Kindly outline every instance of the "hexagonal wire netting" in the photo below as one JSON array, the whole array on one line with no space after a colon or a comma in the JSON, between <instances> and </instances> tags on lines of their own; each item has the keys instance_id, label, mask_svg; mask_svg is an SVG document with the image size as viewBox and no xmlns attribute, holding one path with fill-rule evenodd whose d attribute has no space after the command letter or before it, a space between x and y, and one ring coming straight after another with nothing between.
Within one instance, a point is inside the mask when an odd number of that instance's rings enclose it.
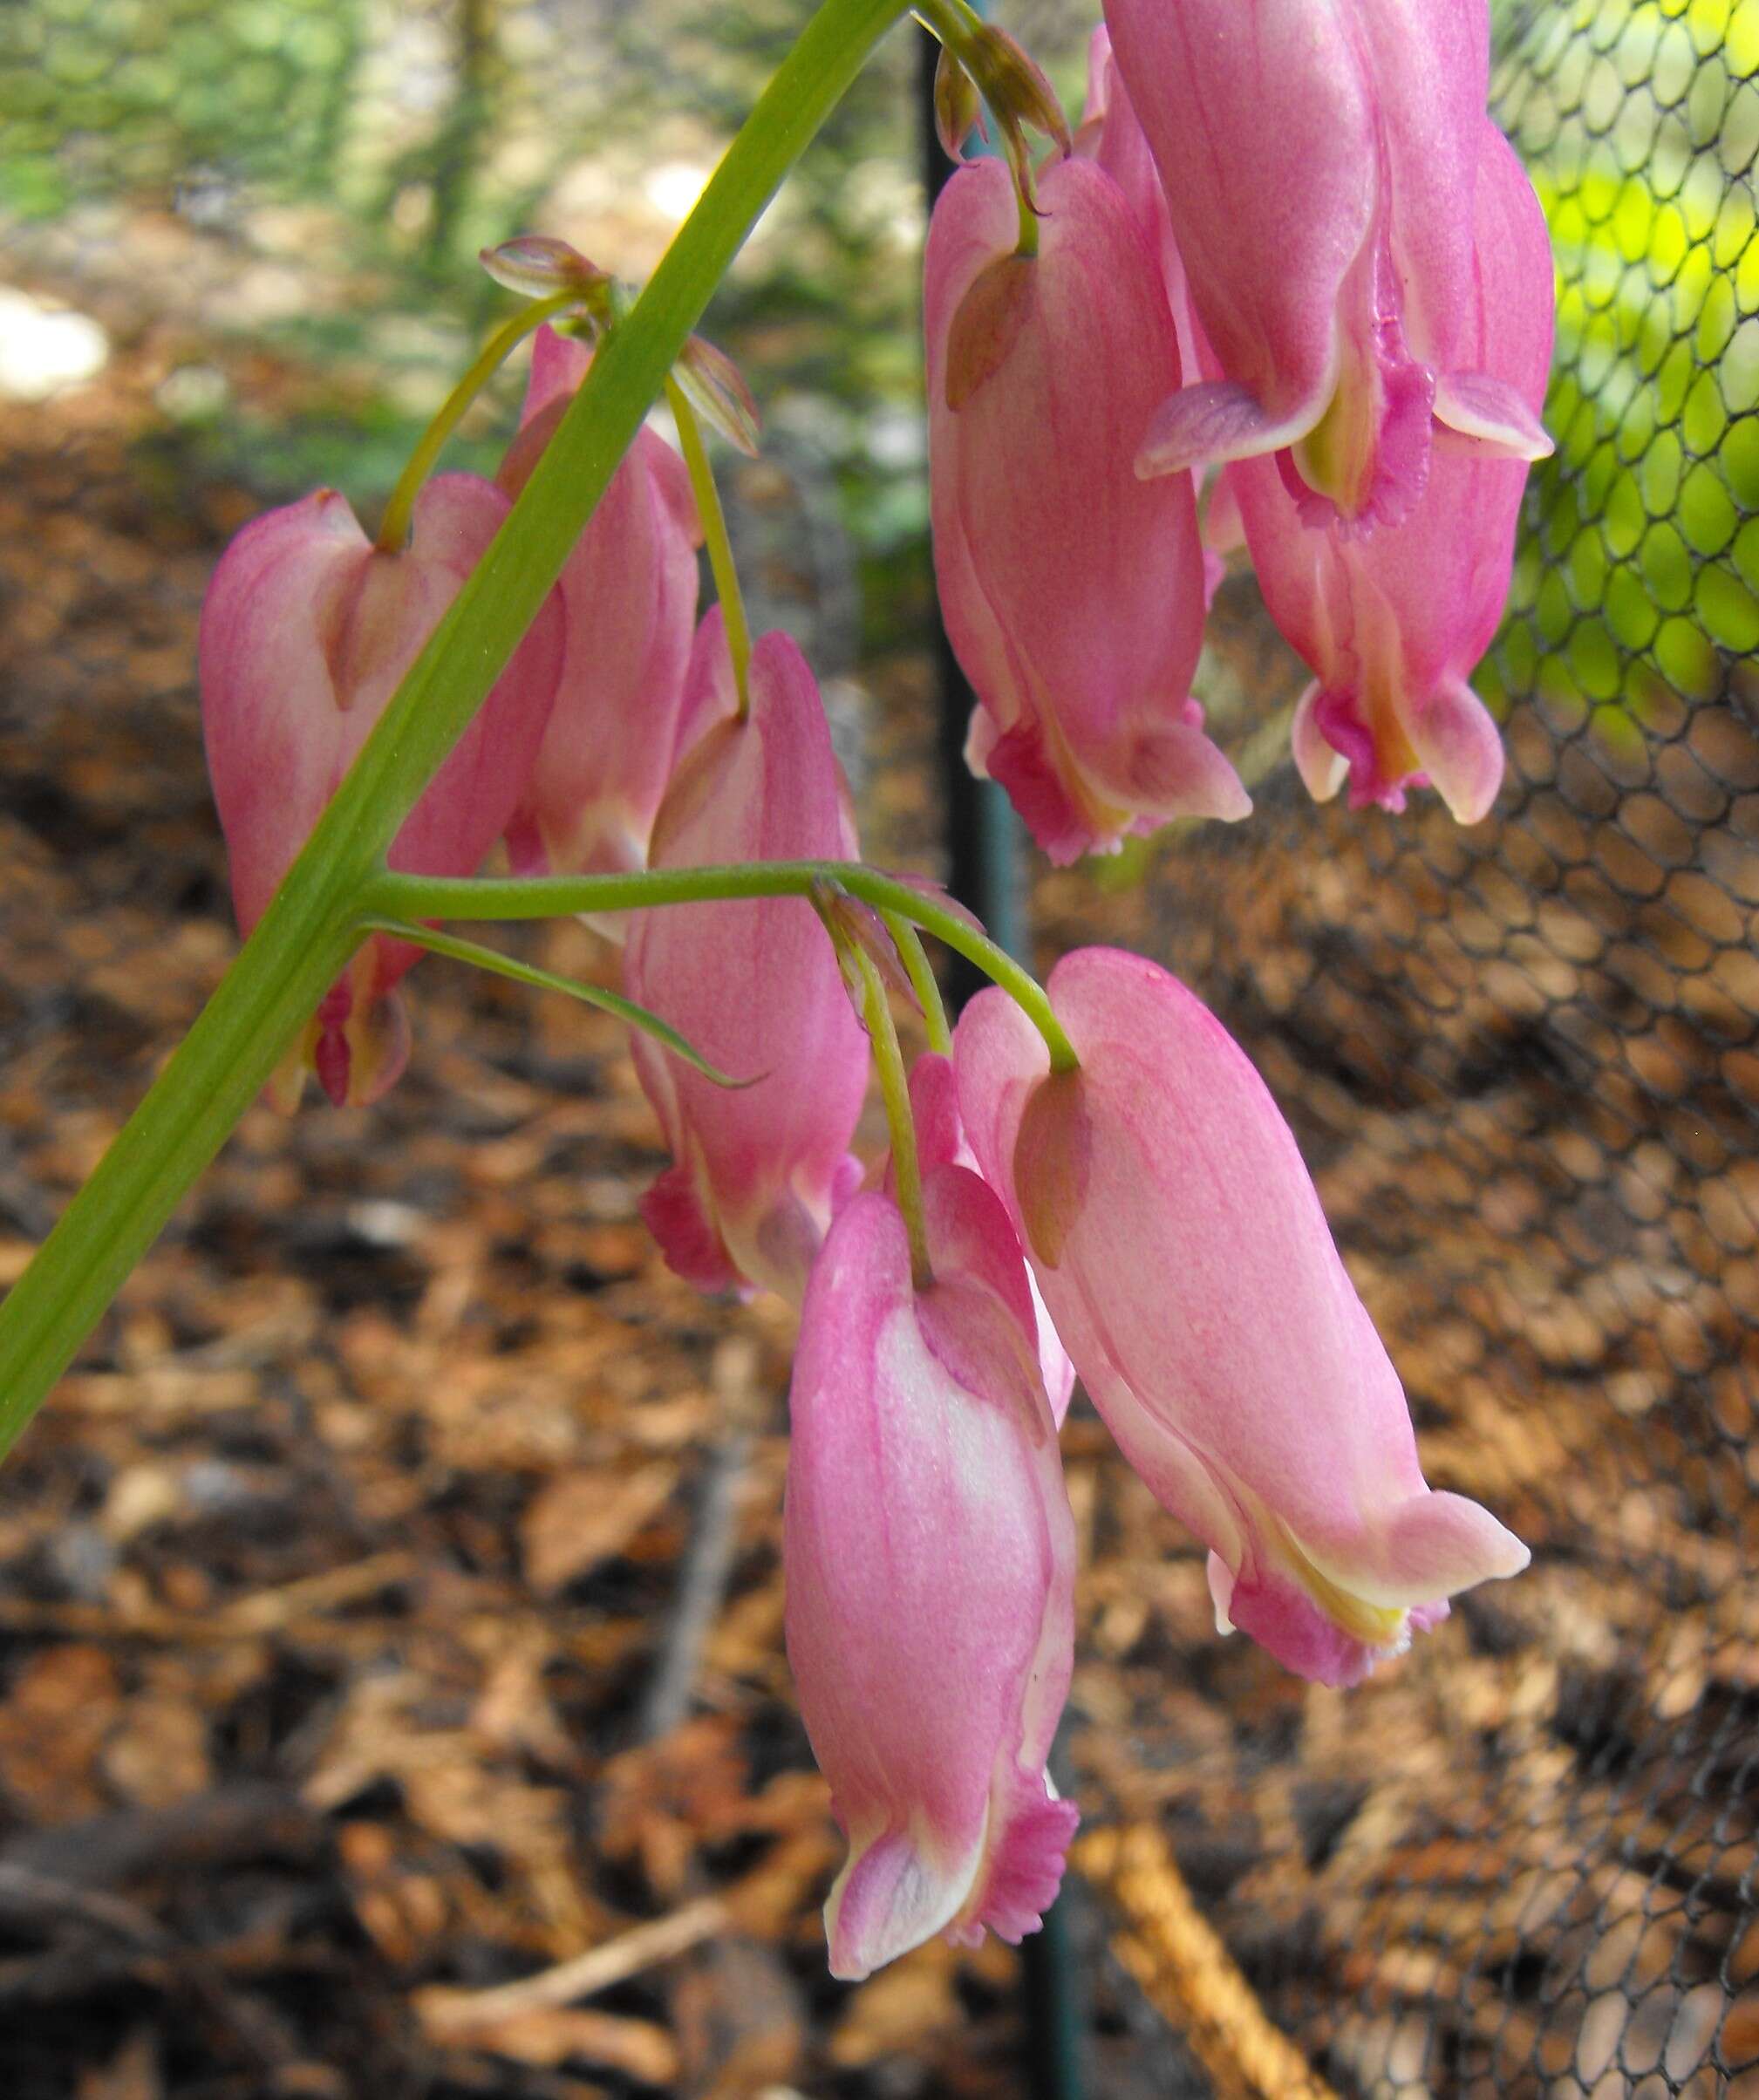
<instances>
[{"instance_id":1,"label":"hexagonal wire netting","mask_svg":"<svg viewBox=\"0 0 1759 2100\"><path fill-rule=\"evenodd\" d=\"M1478 683L1504 718L1510 774L1492 818L1462 831L1424 795L1401 818L1310 807L1284 767L1262 782L1255 822L1173 851L1154 887L1152 948L1217 1005L1291 1113L1341 1243L1409 1388L1432 1481L1482 1496L1534 1545L1531 1574L1459 1601L1464 1644L1411 1658L1355 1722L1326 1694L1239 1726L1194 1760L1190 1731L1143 1719L1172 1771L1156 1797L1181 1865L1272 2015L1339 2090L1383 2096L1759 2094L1759 256L1753 173L1759 141L1759 7L1741 0L1537 0L1501 17L1495 107L1531 166L1553 229L1560 281L1557 363L1547 414L1558 453L1532 477L1510 618ZM1224 588L1217 651L1260 715L1265 673L1246 583Z\"/></svg>"}]
</instances>

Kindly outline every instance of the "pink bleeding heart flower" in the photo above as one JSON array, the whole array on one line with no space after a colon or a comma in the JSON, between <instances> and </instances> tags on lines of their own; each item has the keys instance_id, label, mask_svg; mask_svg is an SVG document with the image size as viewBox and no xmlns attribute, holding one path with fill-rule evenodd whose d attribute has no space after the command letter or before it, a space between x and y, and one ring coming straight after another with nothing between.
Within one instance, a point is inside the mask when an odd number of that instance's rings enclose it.
<instances>
[{"instance_id":1,"label":"pink bleeding heart flower","mask_svg":"<svg viewBox=\"0 0 1759 2100\"><path fill-rule=\"evenodd\" d=\"M1316 675L1297 708L1293 750L1308 788L1322 801L1336 792L1347 771L1352 804L1402 808L1407 785L1433 783L1460 822L1476 822L1490 811L1502 778L1503 758L1497 725L1466 681L1496 633L1508 595L1526 465L1470 438L1442 433L1422 501L1400 527L1354 542L1309 531L1271 461L1244 461L1228 469L1267 605L1277 624ZM1475 191L1476 252L1472 306L1461 340L1462 351L1537 417L1544 400L1552 338L1552 274L1547 229L1531 183L1507 140L1485 119Z\"/></svg>"},{"instance_id":2,"label":"pink bleeding heart flower","mask_svg":"<svg viewBox=\"0 0 1759 2100\"><path fill-rule=\"evenodd\" d=\"M977 163L955 174L935 208L927 248L925 297L934 551L942 610L950 638L978 698L966 753L974 769L1000 781L1050 858L1060 864L1189 815L1240 818L1251 803L1231 764L1203 733L1202 710L1188 692L1201 640L1205 580L1189 478L1140 481L1131 469L1139 432L1178 371L1178 351L1158 264L1117 185L1096 165L1078 158L1052 167L1039 183L1040 245L1036 257L1017 257L1018 215L1012 183L999 163Z\"/></svg>"},{"instance_id":3,"label":"pink bleeding heart flower","mask_svg":"<svg viewBox=\"0 0 1759 2100\"><path fill-rule=\"evenodd\" d=\"M456 473L427 482L414 502L410 544L397 553L375 548L342 495L326 488L255 521L235 537L218 565L205 599L198 638L203 730L209 773L227 846L239 931L250 932L396 688L498 529L510 505L488 481ZM562 617L549 598L487 700L408 817L390 849L390 865L406 873L469 875L506 825L533 766L555 699L562 652ZM337 1105L370 1103L396 1080L408 1055L408 1029L393 988L420 954L413 945L374 937L327 995L272 1088L290 1108L310 1067Z\"/></svg>"},{"instance_id":4,"label":"pink bleeding heart flower","mask_svg":"<svg viewBox=\"0 0 1759 2100\"><path fill-rule=\"evenodd\" d=\"M1306 522L1366 532L1399 522L1422 493L1435 423L1526 460L1545 456L1551 445L1525 401L1474 363L1466 336L1472 292L1472 194L1487 93L1489 31L1487 0L1110 0L1105 9L1115 58L1162 177L1172 228L1215 368L1166 401L1142 447L1142 471L1179 471L1200 463L1274 455Z\"/></svg>"},{"instance_id":5,"label":"pink bleeding heart flower","mask_svg":"<svg viewBox=\"0 0 1759 2100\"><path fill-rule=\"evenodd\" d=\"M1079 1071L1051 1076L1041 1037L1006 994L986 990L965 1011L955 1038L960 1107L985 1176L1005 1199L1084 1385L1132 1465L1159 1499L1210 1547L1209 1573L1220 1626L1244 1629L1292 1669L1326 1683L1351 1683L1447 1613L1450 1595L1527 1565L1527 1549L1476 1503L1427 1487L1401 1382L1341 1262L1292 1135L1247 1058L1200 1001L1156 964L1122 951L1087 948L1057 965L1048 992L1081 1061Z\"/></svg>"},{"instance_id":6,"label":"pink bleeding heart flower","mask_svg":"<svg viewBox=\"0 0 1759 2100\"><path fill-rule=\"evenodd\" d=\"M951 1059L944 1055L928 1052L918 1058L910 1074L910 1095L922 1171L937 1165L955 1165L978 1173L978 1162L965 1134L958 1109L957 1077ZM1027 1270L1026 1278L1033 1310L1040 1374L1055 1424L1060 1428L1072 1399L1075 1369L1058 1335L1034 1278Z\"/></svg>"},{"instance_id":7,"label":"pink bleeding heart flower","mask_svg":"<svg viewBox=\"0 0 1759 2100\"><path fill-rule=\"evenodd\" d=\"M644 866L651 827L670 777L695 624L700 528L684 462L657 433L644 426L625 455L564 567L558 585L568 633L556 705L537 762L508 832L508 855L519 873L615 873ZM500 469L498 483L512 497L521 493L590 366L591 351L546 325L536 335L522 426Z\"/></svg>"},{"instance_id":8,"label":"pink bleeding heart flower","mask_svg":"<svg viewBox=\"0 0 1759 2100\"><path fill-rule=\"evenodd\" d=\"M1012 1942L1036 1928L1056 1892L1078 1813L1054 1795L1044 1769L1072 1673L1074 1535L1051 1416L1037 1372L1031 1302L1017 1242L995 1195L965 1169L938 1165L924 1176L924 1214L933 1281L915 1286L904 1223L891 1198L876 1192L856 1197L831 1227L806 1296L790 1394L791 1433L784 1515L787 1647L808 1731L850 1850L825 1909L832 1973L857 1979L939 1933L973 1945L986 1926Z\"/></svg>"},{"instance_id":9,"label":"pink bleeding heart flower","mask_svg":"<svg viewBox=\"0 0 1759 2100\"><path fill-rule=\"evenodd\" d=\"M849 1004L832 946L809 901L786 897L665 906L637 913L624 953L627 994L671 1023L723 1072L756 1082L733 1091L720 1088L644 1035L633 1039L637 1074L661 1122L674 1162L646 1195L642 1211L673 1270L704 1290L772 1288L797 1304L831 1214L860 1182L860 1164L847 1151L868 1083L868 1040ZM702 733L675 774L654 827L649 863L656 869L770 860L857 859L859 844L818 691L797 644L774 632L758 640L749 662L749 717L719 721Z\"/></svg>"}]
</instances>

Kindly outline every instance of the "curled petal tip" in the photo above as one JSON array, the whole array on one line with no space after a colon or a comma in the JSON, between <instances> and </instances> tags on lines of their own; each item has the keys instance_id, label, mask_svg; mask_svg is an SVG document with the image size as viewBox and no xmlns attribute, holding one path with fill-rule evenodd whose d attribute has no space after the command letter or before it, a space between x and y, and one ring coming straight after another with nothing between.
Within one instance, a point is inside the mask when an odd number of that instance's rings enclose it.
<instances>
[{"instance_id":1,"label":"curled petal tip","mask_svg":"<svg viewBox=\"0 0 1759 2100\"><path fill-rule=\"evenodd\" d=\"M1310 405L1281 419L1272 415L1244 385L1226 380L1190 385L1167 399L1156 412L1135 456L1135 471L1141 480L1278 452L1303 436L1317 422L1323 404Z\"/></svg>"},{"instance_id":2,"label":"curled petal tip","mask_svg":"<svg viewBox=\"0 0 1759 2100\"><path fill-rule=\"evenodd\" d=\"M1551 456L1556 448L1552 439L1517 387L1488 372L1447 373L1436 380L1434 410L1435 420L1457 435L1474 440L1500 456L1533 463Z\"/></svg>"}]
</instances>

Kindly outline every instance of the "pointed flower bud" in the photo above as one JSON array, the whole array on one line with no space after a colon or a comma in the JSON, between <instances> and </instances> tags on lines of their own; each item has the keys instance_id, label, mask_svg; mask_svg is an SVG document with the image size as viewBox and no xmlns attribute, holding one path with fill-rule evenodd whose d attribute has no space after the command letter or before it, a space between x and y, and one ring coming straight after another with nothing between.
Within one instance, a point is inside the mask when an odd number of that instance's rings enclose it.
<instances>
[{"instance_id":1,"label":"pointed flower bud","mask_svg":"<svg viewBox=\"0 0 1759 2100\"><path fill-rule=\"evenodd\" d=\"M758 456L762 423L758 407L740 370L733 358L701 336L692 335L688 338L674 369L674 377L694 410L707 424L748 457Z\"/></svg>"},{"instance_id":2,"label":"pointed flower bud","mask_svg":"<svg viewBox=\"0 0 1759 2100\"><path fill-rule=\"evenodd\" d=\"M1297 763L1312 793L1325 800L1348 777L1351 804L1402 808L1408 785L1432 783L1460 822L1476 822L1489 812L1503 776L1503 753L1496 724L1467 681L1498 626L1508 593L1526 464L1482 443L1449 432L1440 436L1424 494L1401 525L1361 540L1309 531L1272 461L1245 461L1227 469L1269 610L1316 676L1298 707L1293 735ZM1552 276L1548 234L1534 190L1511 147L1486 119L1475 188L1474 294L1459 342L1463 354L1537 418L1544 393L1552 338Z\"/></svg>"},{"instance_id":3,"label":"pointed flower bud","mask_svg":"<svg viewBox=\"0 0 1759 2100\"><path fill-rule=\"evenodd\" d=\"M675 1162L647 1194L642 1211L672 1268L702 1289L769 1287L797 1302L832 1212L860 1180L860 1165L847 1151L868 1083L868 1042L843 989L835 953L808 900L796 897L668 906L636 914L625 951L625 992L674 1026L723 1071L764 1076L736 1094L724 1091L645 1037L633 1042L637 1072L658 1116ZM656 869L752 861L858 858L853 821L815 684L795 643L774 632L756 643L749 670L750 712L745 722L723 719L705 731L678 769L654 828L650 862Z\"/></svg>"},{"instance_id":4,"label":"pointed flower bud","mask_svg":"<svg viewBox=\"0 0 1759 2100\"><path fill-rule=\"evenodd\" d=\"M905 1224L890 1197L857 1196L831 1227L805 1300L790 1396L791 1434L784 1513L787 1647L807 1728L850 1850L825 1909L833 1974L856 1979L938 1933L974 1945L985 1926L1012 1942L1036 1928L1057 1891L1077 1811L1056 1797L1044 1769L1072 1671L1074 1537L1053 1424L1037 1372L1025 1267L996 1196L963 1168L939 1165L926 1174L923 1193L933 1283L914 1288Z\"/></svg>"},{"instance_id":5,"label":"pointed flower bud","mask_svg":"<svg viewBox=\"0 0 1759 2100\"><path fill-rule=\"evenodd\" d=\"M925 292L935 561L946 631L980 701L966 751L975 769L1001 781L1047 853L1060 865L1183 815L1244 816L1251 804L1231 765L1203 732L1201 708L1188 696L1203 622L1203 574L1189 477L1139 481L1130 466L1137 436L1179 364L1158 267L1115 184L1096 167L1078 159L1053 167L1040 185L1046 212L1038 256L1017 257L1014 193L999 165L978 162L955 174L937 203L928 243Z\"/></svg>"},{"instance_id":6,"label":"pointed flower bud","mask_svg":"<svg viewBox=\"0 0 1759 2100\"><path fill-rule=\"evenodd\" d=\"M1073 135L1049 78L1013 37L987 22L977 27L965 58L999 126L1017 191L1031 208L1038 210L1034 173L1026 133L1030 130L1053 140L1065 158L1073 152Z\"/></svg>"},{"instance_id":7,"label":"pointed flower bud","mask_svg":"<svg viewBox=\"0 0 1759 2100\"><path fill-rule=\"evenodd\" d=\"M1041 1037L1005 994L985 991L965 1012L955 1040L960 1104L984 1176L1004 1197L1085 1387L1132 1464L1162 1503L1207 1544L1218 1623L1248 1631L1290 1668L1327 1683L1351 1683L1442 1616L1453 1593L1525 1566L1527 1549L1475 1502L1426 1486L1401 1383L1340 1260L1292 1135L1252 1066L1212 1015L1179 983L1144 958L1091 948L1067 956L1051 975L1049 993L1081 1061L1078 1072L1050 1076Z\"/></svg>"},{"instance_id":8,"label":"pointed flower bud","mask_svg":"<svg viewBox=\"0 0 1759 2100\"><path fill-rule=\"evenodd\" d=\"M1550 445L1524 402L1475 366L1462 338L1471 293L1472 189L1487 91L1489 28L1484 0L1108 0L1106 14L1117 63L1160 169L1176 240L1217 370L1169 399L1142 448L1142 472L1175 471L1201 463L1275 454L1307 522L1367 531L1398 522L1422 494L1435 420L1525 460L1544 455Z\"/></svg>"},{"instance_id":9,"label":"pointed flower bud","mask_svg":"<svg viewBox=\"0 0 1759 2100\"><path fill-rule=\"evenodd\" d=\"M240 932L251 931L392 695L497 530L509 506L492 484L459 473L428 481L415 501L410 543L398 553L375 548L341 494L324 489L253 522L235 538L220 562L204 602L199 642L204 746L226 842ZM505 826L533 765L555 699L562 658L562 617L553 597L544 607L485 704L406 820L390 851L390 865L403 871L450 876L471 874ZM324 1000L297 1053L337 1103L371 1101L395 1080L407 1053L407 1031L389 995L420 951L375 936Z\"/></svg>"},{"instance_id":10,"label":"pointed flower bud","mask_svg":"<svg viewBox=\"0 0 1759 2100\"><path fill-rule=\"evenodd\" d=\"M661 437L644 426L623 460L564 568L557 588L567 633L556 705L535 766L508 831L509 856L520 873L611 873L644 866L650 831L672 771L695 624L700 529L685 465ZM522 425L499 473L499 483L510 497L522 490L591 362L586 347L546 326L537 332Z\"/></svg>"},{"instance_id":11,"label":"pointed flower bud","mask_svg":"<svg viewBox=\"0 0 1759 2100\"><path fill-rule=\"evenodd\" d=\"M566 242L553 236L524 234L480 251L479 262L497 285L529 297L542 297L569 290L579 290L584 303L603 311L612 279Z\"/></svg>"},{"instance_id":12,"label":"pointed flower bud","mask_svg":"<svg viewBox=\"0 0 1759 2100\"><path fill-rule=\"evenodd\" d=\"M965 144L973 129L981 126L983 119L980 94L968 71L949 47L943 45L938 55L933 90L934 111L937 139L948 160L958 162L963 160Z\"/></svg>"}]
</instances>

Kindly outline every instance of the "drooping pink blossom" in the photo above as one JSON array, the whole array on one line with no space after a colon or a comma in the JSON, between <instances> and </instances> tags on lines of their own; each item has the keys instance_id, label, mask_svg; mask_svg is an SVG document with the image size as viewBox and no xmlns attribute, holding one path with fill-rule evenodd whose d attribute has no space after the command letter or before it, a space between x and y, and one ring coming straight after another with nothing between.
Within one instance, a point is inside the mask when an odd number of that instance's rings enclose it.
<instances>
[{"instance_id":1,"label":"drooping pink blossom","mask_svg":"<svg viewBox=\"0 0 1759 2100\"><path fill-rule=\"evenodd\" d=\"M1550 445L1527 404L1474 363L1466 337L1472 291L1472 200L1488 85L1487 0L1106 0L1114 54L1162 174L1174 235L1215 367L1167 400L1142 448L1145 472L1274 454L1307 522L1365 531L1399 522L1422 494L1434 423L1469 434L1521 460L1544 456Z\"/></svg>"},{"instance_id":2,"label":"drooping pink blossom","mask_svg":"<svg viewBox=\"0 0 1759 2100\"><path fill-rule=\"evenodd\" d=\"M488 481L456 473L427 482L414 503L410 544L397 553L376 549L342 495L326 488L255 521L233 539L216 569L204 603L198 642L203 729L209 772L227 848L239 930L249 933L406 672L495 534L509 503ZM562 651L562 618L553 597L544 606L482 707L406 821L388 855L391 866L406 872L452 876L472 873L506 825L532 767L555 698ZM394 1082L407 1056L408 1030L393 988L420 953L415 946L376 937L358 953L304 1033L277 1090L296 1101L303 1068L312 1068L334 1102L366 1103Z\"/></svg>"},{"instance_id":3,"label":"drooping pink blossom","mask_svg":"<svg viewBox=\"0 0 1759 2100\"><path fill-rule=\"evenodd\" d=\"M624 953L626 992L672 1024L725 1074L756 1082L733 1091L721 1088L644 1036L633 1042L637 1072L666 1136L674 1162L647 1194L642 1211L672 1268L704 1290L769 1287L797 1303L830 1216L861 1178L848 1147L866 1089L869 1045L845 992L831 943L808 901L787 897L672 905L636 914ZM675 773L653 828L649 864L665 869L749 861L858 858L854 824L817 688L797 644L774 632L758 640L749 662L749 717L719 720L700 735Z\"/></svg>"},{"instance_id":4,"label":"drooping pink blossom","mask_svg":"<svg viewBox=\"0 0 1759 2100\"><path fill-rule=\"evenodd\" d=\"M1316 798L1327 799L1348 776L1351 804L1402 808L1408 785L1433 783L1459 822L1476 822L1490 810L1503 775L1503 753L1496 724L1467 681L1496 632L1508 594L1526 465L1469 437L1440 432L1424 494L1401 525L1364 540L1307 530L1272 461L1246 460L1228 469L1265 601L1276 622L1316 675L1297 708L1293 748L1301 774ZM1469 309L1458 339L1462 353L1537 418L1544 399L1552 338L1552 276L1548 235L1537 196L1515 153L1494 126L1483 119L1475 191L1475 254Z\"/></svg>"},{"instance_id":5,"label":"drooping pink blossom","mask_svg":"<svg viewBox=\"0 0 1759 2100\"><path fill-rule=\"evenodd\" d=\"M927 1052L917 1059L910 1074L910 1094L921 1167L924 1172L935 1165L956 1165L978 1173L978 1162L965 1134L958 1109L957 1078L951 1057ZM1030 1269L1026 1272L1033 1309L1040 1373L1055 1424L1060 1428L1072 1399L1075 1369L1058 1335Z\"/></svg>"},{"instance_id":6,"label":"drooping pink blossom","mask_svg":"<svg viewBox=\"0 0 1759 2100\"><path fill-rule=\"evenodd\" d=\"M1056 1797L1044 1769L1072 1670L1074 1535L1052 1421L1037 1370L1031 1302L1017 1242L994 1194L965 1169L937 1165L925 1174L923 1197L933 1282L916 1288L903 1220L889 1196L856 1197L833 1224L808 1288L790 1394L791 1434L784 1517L787 1646L806 1725L850 1851L825 1909L833 1974L856 1979L939 1933L970 1945L988 1927L1013 1942L1036 1928L1058 1887L1077 1811Z\"/></svg>"},{"instance_id":7,"label":"drooping pink blossom","mask_svg":"<svg viewBox=\"0 0 1759 2100\"><path fill-rule=\"evenodd\" d=\"M670 776L695 624L700 528L684 462L658 434L644 426L617 468L562 572L557 588L566 620L566 644L556 705L529 784L508 830L508 853L518 872L613 873L644 866L651 825ZM590 350L546 325L537 332L521 426L497 479L509 497L519 495L590 365Z\"/></svg>"},{"instance_id":8,"label":"drooping pink blossom","mask_svg":"<svg viewBox=\"0 0 1759 2100\"><path fill-rule=\"evenodd\" d=\"M1039 181L1040 250L1019 258L1017 201L1006 171L989 161L959 170L937 202L927 247L925 297L934 553L947 634L978 698L966 753L975 770L1000 781L1041 846L1060 864L1186 815L1239 818L1251 804L1231 765L1206 735L1189 685L1200 644L1205 583L1189 478L1139 481L1131 464L1145 420L1178 374L1178 353L1158 263L1119 188L1098 166L1078 158L1053 166Z\"/></svg>"},{"instance_id":9,"label":"drooping pink blossom","mask_svg":"<svg viewBox=\"0 0 1759 2100\"><path fill-rule=\"evenodd\" d=\"M961 1112L985 1178L1004 1197L1084 1385L1131 1463L1160 1500L1206 1544L1218 1623L1246 1630L1292 1669L1328 1683L1351 1683L1443 1615L1454 1592L1524 1566L1527 1549L1477 1503L1426 1485L1401 1383L1341 1262L1293 1137L1252 1065L1207 1009L1177 981L1145 958L1089 948L1064 958L1049 979L1050 998L1081 1060L1079 1071L1052 1076L1041 1037L1005 993L986 990L965 1010L955 1038Z\"/></svg>"}]
</instances>

